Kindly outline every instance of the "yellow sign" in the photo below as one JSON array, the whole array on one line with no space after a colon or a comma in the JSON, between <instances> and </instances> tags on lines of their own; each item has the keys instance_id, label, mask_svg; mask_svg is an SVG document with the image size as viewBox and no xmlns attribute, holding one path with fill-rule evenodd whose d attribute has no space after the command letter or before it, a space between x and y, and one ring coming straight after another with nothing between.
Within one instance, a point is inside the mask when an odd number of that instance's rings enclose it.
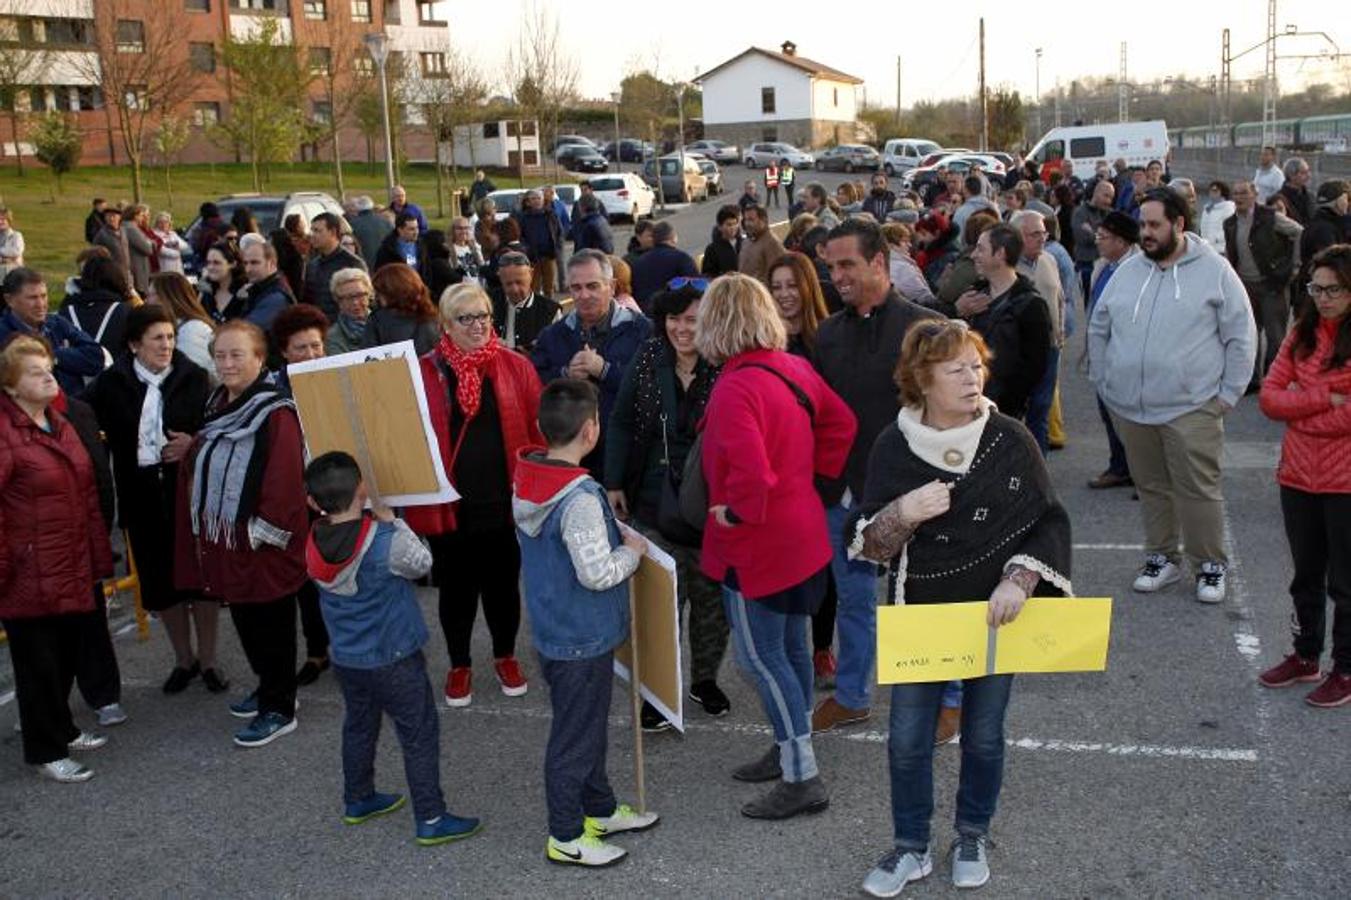
<instances>
[{"instance_id":1,"label":"yellow sign","mask_svg":"<svg viewBox=\"0 0 1351 900\"><path fill-rule=\"evenodd\" d=\"M877 631L877 663L879 684L930 682L1021 672L1101 671L1105 669L1111 617L1111 598L1031 598L1013 623L992 630L986 623L988 602L886 606L878 608Z\"/></svg>"}]
</instances>

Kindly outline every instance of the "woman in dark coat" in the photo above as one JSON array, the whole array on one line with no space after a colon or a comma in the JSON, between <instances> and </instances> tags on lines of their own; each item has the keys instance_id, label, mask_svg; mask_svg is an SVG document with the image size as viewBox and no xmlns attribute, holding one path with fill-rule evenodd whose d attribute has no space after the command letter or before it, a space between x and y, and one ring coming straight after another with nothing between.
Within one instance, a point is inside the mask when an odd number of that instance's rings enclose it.
<instances>
[{"instance_id":1,"label":"woman in dark coat","mask_svg":"<svg viewBox=\"0 0 1351 900\"><path fill-rule=\"evenodd\" d=\"M416 353L420 356L432 350L440 339L441 333L435 304L427 288L415 270L403 263L386 264L377 271L372 280L376 301L376 308L368 317L361 344L363 349L413 339Z\"/></svg>"},{"instance_id":2,"label":"woman in dark coat","mask_svg":"<svg viewBox=\"0 0 1351 900\"><path fill-rule=\"evenodd\" d=\"M177 488L178 462L201 425L211 386L209 375L176 349L174 319L167 309L157 304L135 308L127 317L126 353L96 379L84 397L94 409L111 451L118 494L122 499L120 523L127 531L140 582L142 605L159 616L169 637L177 663L162 688L166 694L180 693L199 674L210 691L223 691L228 684L216 669L216 641L219 604L195 594L176 590L173 585L174 512ZM195 623L199 648L193 652L191 632Z\"/></svg>"},{"instance_id":3,"label":"woman in dark coat","mask_svg":"<svg viewBox=\"0 0 1351 900\"><path fill-rule=\"evenodd\" d=\"M466 273L455 262L443 231L432 229L424 233L420 240L421 260L419 272L427 286L433 303L438 303L446 288L462 282Z\"/></svg>"},{"instance_id":4,"label":"woman in dark coat","mask_svg":"<svg viewBox=\"0 0 1351 900\"><path fill-rule=\"evenodd\" d=\"M79 292L67 296L61 305L59 313L100 343L109 359L125 354L124 334L127 316L132 307L128 301L132 294L131 285L125 270L107 256L91 256L83 265L79 279Z\"/></svg>"}]
</instances>

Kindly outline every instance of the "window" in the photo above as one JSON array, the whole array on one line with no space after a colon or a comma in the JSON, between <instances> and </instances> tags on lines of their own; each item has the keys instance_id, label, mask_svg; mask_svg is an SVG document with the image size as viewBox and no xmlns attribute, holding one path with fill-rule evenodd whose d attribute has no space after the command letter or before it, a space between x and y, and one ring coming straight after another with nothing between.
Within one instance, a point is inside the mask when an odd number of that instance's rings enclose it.
<instances>
[{"instance_id":1,"label":"window","mask_svg":"<svg viewBox=\"0 0 1351 900\"><path fill-rule=\"evenodd\" d=\"M421 63L421 72L424 77L444 77L448 74L447 69L446 57L444 52L423 52L419 54Z\"/></svg>"},{"instance_id":2,"label":"window","mask_svg":"<svg viewBox=\"0 0 1351 900\"><path fill-rule=\"evenodd\" d=\"M192 122L195 126L201 128L212 127L220 122L220 104L216 102L196 102L193 106Z\"/></svg>"},{"instance_id":3,"label":"window","mask_svg":"<svg viewBox=\"0 0 1351 900\"><path fill-rule=\"evenodd\" d=\"M384 0L383 21L386 24L401 24L400 0Z\"/></svg>"},{"instance_id":4,"label":"window","mask_svg":"<svg viewBox=\"0 0 1351 900\"><path fill-rule=\"evenodd\" d=\"M308 20L323 21L327 18L327 4L326 0L304 0L303 6L304 18Z\"/></svg>"},{"instance_id":5,"label":"window","mask_svg":"<svg viewBox=\"0 0 1351 900\"><path fill-rule=\"evenodd\" d=\"M1050 141L1045 144L1034 158L1037 162L1042 164L1057 161L1063 158L1065 154L1065 146L1063 141Z\"/></svg>"},{"instance_id":6,"label":"window","mask_svg":"<svg viewBox=\"0 0 1351 900\"><path fill-rule=\"evenodd\" d=\"M351 0L351 18L353 22L360 23L370 23L373 21L371 0Z\"/></svg>"},{"instance_id":7,"label":"window","mask_svg":"<svg viewBox=\"0 0 1351 900\"><path fill-rule=\"evenodd\" d=\"M376 69L374 61L367 52L359 52L353 59L353 69L355 74L359 77L373 77L376 73Z\"/></svg>"},{"instance_id":8,"label":"window","mask_svg":"<svg viewBox=\"0 0 1351 900\"><path fill-rule=\"evenodd\" d=\"M184 5L185 10L192 12L210 12L210 0L185 0Z\"/></svg>"},{"instance_id":9,"label":"window","mask_svg":"<svg viewBox=\"0 0 1351 900\"><path fill-rule=\"evenodd\" d=\"M33 112L45 112L48 108L46 88L39 86L34 86L28 92L27 98L28 102L28 111Z\"/></svg>"},{"instance_id":10,"label":"window","mask_svg":"<svg viewBox=\"0 0 1351 900\"><path fill-rule=\"evenodd\" d=\"M189 43L189 56L192 67L195 71L206 73L214 72L216 68L214 45L210 43Z\"/></svg>"},{"instance_id":11,"label":"window","mask_svg":"<svg viewBox=\"0 0 1351 900\"><path fill-rule=\"evenodd\" d=\"M116 25L116 52L121 53L145 53L145 35L144 22L137 20L117 20Z\"/></svg>"},{"instance_id":12,"label":"window","mask_svg":"<svg viewBox=\"0 0 1351 900\"><path fill-rule=\"evenodd\" d=\"M770 114L776 112L775 92L775 88L771 87L762 87L761 96L762 113Z\"/></svg>"},{"instance_id":13,"label":"window","mask_svg":"<svg viewBox=\"0 0 1351 900\"><path fill-rule=\"evenodd\" d=\"M776 142L778 139L777 128L765 128L762 133L762 139L767 142ZM771 149L763 152L775 152Z\"/></svg>"},{"instance_id":14,"label":"window","mask_svg":"<svg viewBox=\"0 0 1351 900\"><path fill-rule=\"evenodd\" d=\"M308 55L309 72L316 77L325 77L331 75L331 49L326 47L310 47Z\"/></svg>"},{"instance_id":15,"label":"window","mask_svg":"<svg viewBox=\"0 0 1351 900\"><path fill-rule=\"evenodd\" d=\"M418 0L417 6L418 10L418 19L419 25L428 26L444 26L447 24L445 20L437 17L436 12L437 0Z\"/></svg>"},{"instance_id":16,"label":"window","mask_svg":"<svg viewBox=\"0 0 1351 900\"><path fill-rule=\"evenodd\" d=\"M496 139L500 137L500 122L488 122L483 124L482 131L484 139Z\"/></svg>"},{"instance_id":17,"label":"window","mask_svg":"<svg viewBox=\"0 0 1351 900\"><path fill-rule=\"evenodd\" d=\"M317 123L327 124L331 122L332 118L332 103L329 101L313 101L312 106L312 120Z\"/></svg>"},{"instance_id":18,"label":"window","mask_svg":"<svg viewBox=\"0 0 1351 900\"><path fill-rule=\"evenodd\" d=\"M838 88L833 88L833 105L837 108L839 105L839 97Z\"/></svg>"},{"instance_id":19,"label":"window","mask_svg":"<svg viewBox=\"0 0 1351 900\"><path fill-rule=\"evenodd\" d=\"M57 19L41 20L33 19L32 24L34 40L50 44L71 45L88 45L92 43L92 36L89 22L75 19Z\"/></svg>"},{"instance_id":20,"label":"window","mask_svg":"<svg viewBox=\"0 0 1351 900\"><path fill-rule=\"evenodd\" d=\"M279 15L289 14L289 0L230 0L230 8L246 11L261 12Z\"/></svg>"},{"instance_id":21,"label":"window","mask_svg":"<svg viewBox=\"0 0 1351 900\"><path fill-rule=\"evenodd\" d=\"M145 86L132 85L127 87L124 94L125 106L129 109L135 110L148 109L149 107L147 94Z\"/></svg>"},{"instance_id":22,"label":"window","mask_svg":"<svg viewBox=\"0 0 1351 900\"><path fill-rule=\"evenodd\" d=\"M79 110L86 111L102 109L104 104L101 89L94 86L79 86L77 90L77 102Z\"/></svg>"},{"instance_id":23,"label":"window","mask_svg":"<svg viewBox=\"0 0 1351 900\"><path fill-rule=\"evenodd\" d=\"M1105 137L1087 137L1070 140L1070 156L1074 158L1095 157L1106 157Z\"/></svg>"}]
</instances>

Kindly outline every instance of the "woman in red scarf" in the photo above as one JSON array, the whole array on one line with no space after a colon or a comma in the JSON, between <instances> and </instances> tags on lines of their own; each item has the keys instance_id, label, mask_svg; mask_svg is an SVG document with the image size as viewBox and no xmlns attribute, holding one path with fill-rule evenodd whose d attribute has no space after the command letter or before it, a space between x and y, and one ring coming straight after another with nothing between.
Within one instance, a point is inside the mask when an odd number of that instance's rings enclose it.
<instances>
[{"instance_id":1,"label":"woman in red scarf","mask_svg":"<svg viewBox=\"0 0 1351 900\"><path fill-rule=\"evenodd\" d=\"M430 537L439 596L439 614L450 657L445 693L447 703L454 707L469 705L472 693L471 641L480 595L492 640L495 674L506 696L526 694L527 684L513 653L520 620L520 554L511 513L512 479L519 450L543 442L537 422L541 384L528 358L504 348L493 329L491 300L478 285L463 284L450 287L439 300L442 335L436 348L421 358L423 380L431 419L446 470L461 499L450 505L409 508L405 518L415 531Z\"/></svg>"}]
</instances>

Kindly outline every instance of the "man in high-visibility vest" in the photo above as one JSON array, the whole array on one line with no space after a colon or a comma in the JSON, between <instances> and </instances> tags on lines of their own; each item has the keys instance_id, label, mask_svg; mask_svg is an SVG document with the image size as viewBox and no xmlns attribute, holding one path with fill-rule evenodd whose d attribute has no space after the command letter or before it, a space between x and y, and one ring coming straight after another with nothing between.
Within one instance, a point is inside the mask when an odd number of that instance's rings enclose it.
<instances>
[{"instance_id":1,"label":"man in high-visibility vest","mask_svg":"<svg viewBox=\"0 0 1351 900\"><path fill-rule=\"evenodd\" d=\"M779 183L782 188L786 203L790 207L794 204L794 192L795 170L790 162L785 161L779 171Z\"/></svg>"},{"instance_id":2,"label":"man in high-visibility vest","mask_svg":"<svg viewBox=\"0 0 1351 900\"><path fill-rule=\"evenodd\" d=\"M775 162L771 161L764 170L764 182L766 190L766 206L780 206L779 197L780 172Z\"/></svg>"}]
</instances>

